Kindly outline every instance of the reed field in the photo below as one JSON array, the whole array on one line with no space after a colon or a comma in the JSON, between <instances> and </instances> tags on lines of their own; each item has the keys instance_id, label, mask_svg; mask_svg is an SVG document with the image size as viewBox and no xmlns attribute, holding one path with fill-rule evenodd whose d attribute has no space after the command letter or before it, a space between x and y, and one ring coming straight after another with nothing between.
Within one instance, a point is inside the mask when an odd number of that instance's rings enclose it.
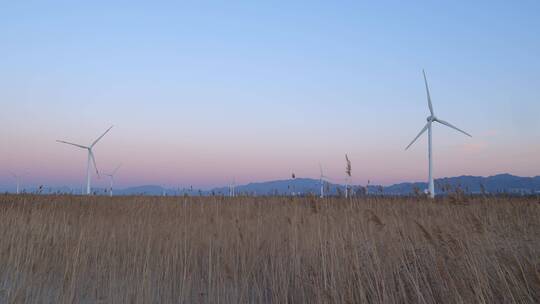
<instances>
[{"instance_id":1,"label":"reed field","mask_svg":"<svg viewBox=\"0 0 540 304\"><path fill-rule=\"evenodd\" d=\"M1 195L0 200L0 303L536 303L540 302L540 202L539 198L465 197L437 199L433 201L418 197L389 198L375 197L346 199L342 198L244 197L108 197Z\"/></svg>"}]
</instances>

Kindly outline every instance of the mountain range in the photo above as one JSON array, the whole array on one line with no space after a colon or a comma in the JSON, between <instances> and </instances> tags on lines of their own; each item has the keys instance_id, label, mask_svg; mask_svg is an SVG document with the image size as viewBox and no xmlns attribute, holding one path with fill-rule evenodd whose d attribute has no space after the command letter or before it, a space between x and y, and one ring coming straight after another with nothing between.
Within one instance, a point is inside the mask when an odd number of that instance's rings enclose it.
<instances>
[{"instance_id":1,"label":"mountain range","mask_svg":"<svg viewBox=\"0 0 540 304\"><path fill-rule=\"evenodd\" d=\"M458 189L467 193L506 193L523 194L540 193L540 176L530 177L521 177L508 174L500 174L488 177L472 176L446 177L435 180L436 192L442 194L454 191ZM237 185L234 191L238 194L263 195L289 195L293 194L304 195L310 193L319 195L321 185L319 179L305 178L298 178L294 179L280 180L250 183L243 185ZM229 195L229 187L220 187L203 190L187 188L170 189L155 185L146 185L121 189L114 189L114 195L200 195ZM359 193L377 194L392 195L407 195L417 192L421 192L428 187L426 182L406 182L387 186L371 185L366 188L358 185L353 185L352 191ZM80 190L74 190L67 187L59 187L55 188L47 188L27 190L27 192L39 192L43 194L58 193L70 193L79 194ZM344 185L328 182L324 182L325 194L336 195L344 190ZM106 189L98 188L92 190L97 194L106 194Z\"/></svg>"}]
</instances>

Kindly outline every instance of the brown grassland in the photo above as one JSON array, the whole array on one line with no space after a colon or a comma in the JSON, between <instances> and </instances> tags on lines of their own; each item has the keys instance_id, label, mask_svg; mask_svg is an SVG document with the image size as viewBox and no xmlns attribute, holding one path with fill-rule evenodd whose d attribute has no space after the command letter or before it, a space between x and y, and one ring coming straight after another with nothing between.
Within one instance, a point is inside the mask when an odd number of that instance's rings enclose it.
<instances>
[{"instance_id":1,"label":"brown grassland","mask_svg":"<svg viewBox=\"0 0 540 304\"><path fill-rule=\"evenodd\" d=\"M247 197L230 198L216 197L102 197L1 195L0 203L0 303L536 303L540 302L540 201L536 198L509 198L479 197L456 200L438 199L432 202L419 198L356 198L349 200L333 198Z\"/></svg>"}]
</instances>

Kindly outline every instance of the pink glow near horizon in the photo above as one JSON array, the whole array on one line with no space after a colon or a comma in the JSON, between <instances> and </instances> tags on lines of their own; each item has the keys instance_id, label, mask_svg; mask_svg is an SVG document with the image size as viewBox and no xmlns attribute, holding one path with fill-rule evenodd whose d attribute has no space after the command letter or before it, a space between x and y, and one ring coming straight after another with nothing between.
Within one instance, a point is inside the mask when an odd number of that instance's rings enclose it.
<instances>
[{"instance_id":1,"label":"pink glow near horizon","mask_svg":"<svg viewBox=\"0 0 540 304\"><path fill-rule=\"evenodd\" d=\"M318 166L319 160L323 165L326 175L333 177L337 183L344 177L344 160L337 148L328 147L323 154L307 151L316 144L299 145L297 153L288 149L272 148L272 143L264 143L257 147L253 145L229 147L205 143L192 143L187 147L166 141L159 143L156 139L129 142L116 140L121 135L119 131L110 133L94 148L100 170L105 173L115 167L117 163L123 163L116 179L116 186L122 187L151 184L173 187L199 187L206 188L226 185L234 178L238 184L279 179L288 179L294 170L297 177L318 178L319 172ZM7 170L18 171L23 168L30 173L24 180L31 185L43 184L56 186L65 185L75 186L84 183L86 166L86 151L57 143L51 138L20 141L8 149L3 147L1 152L4 157L0 165ZM535 175L540 169L537 165L531 165L537 157L538 146L532 145L527 153L521 149L491 146L480 139L475 142L466 141L452 145L439 144L436 148L436 177L466 175L491 175L505 172L525 176ZM348 153L353 165L353 183L365 185L369 179L372 184L389 184L407 181L422 181L426 179L427 164L424 138L410 151L405 151L399 146L394 149L386 147L374 151L357 147ZM93 177L93 186L107 186L108 179ZM6 175L0 179L3 184L9 184L13 181Z\"/></svg>"}]
</instances>

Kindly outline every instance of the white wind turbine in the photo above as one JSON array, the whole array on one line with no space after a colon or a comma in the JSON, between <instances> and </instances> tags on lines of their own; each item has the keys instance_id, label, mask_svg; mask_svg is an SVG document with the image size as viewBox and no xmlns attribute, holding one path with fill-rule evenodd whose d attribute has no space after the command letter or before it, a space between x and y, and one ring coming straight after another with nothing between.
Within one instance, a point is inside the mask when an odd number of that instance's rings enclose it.
<instances>
[{"instance_id":1,"label":"white wind turbine","mask_svg":"<svg viewBox=\"0 0 540 304\"><path fill-rule=\"evenodd\" d=\"M113 194L113 187L114 177L116 173L119 169L121 166L122 165L118 165L112 173L104 174L104 175L109 177L110 185L109 192L109 194L112 198Z\"/></svg>"},{"instance_id":2,"label":"white wind turbine","mask_svg":"<svg viewBox=\"0 0 540 304\"><path fill-rule=\"evenodd\" d=\"M430 114L427 118L427 122L423 129L420 132L405 149L406 150L428 129L428 148L429 170L428 178L429 180L429 187L428 191L431 198L435 198L435 193L433 175L433 167L432 144L432 123L435 122L445 125L462 133L470 137L472 137L471 135L447 122L436 117L434 113L429 90L426 75L423 69L423 73L426 89L427 97Z\"/></svg>"},{"instance_id":3,"label":"white wind turbine","mask_svg":"<svg viewBox=\"0 0 540 304\"><path fill-rule=\"evenodd\" d=\"M235 189L236 185L235 180L234 178L232 182L229 186L229 191L230 197L234 197L236 196Z\"/></svg>"},{"instance_id":4,"label":"white wind turbine","mask_svg":"<svg viewBox=\"0 0 540 304\"><path fill-rule=\"evenodd\" d=\"M324 198L324 187L325 183L324 178L326 178L326 177L323 173L323 169L321 164L319 162L320 172L320 198Z\"/></svg>"},{"instance_id":5,"label":"white wind turbine","mask_svg":"<svg viewBox=\"0 0 540 304\"><path fill-rule=\"evenodd\" d=\"M20 186L22 177L27 175L29 173L24 173L21 175L15 174L15 173L10 171L10 173L12 176L16 181L16 194L20 194Z\"/></svg>"},{"instance_id":6,"label":"white wind turbine","mask_svg":"<svg viewBox=\"0 0 540 304\"><path fill-rule=\"evenodd\" d=\"M109 128L99 137L89 146L85 146L65 141L57 140L57 142L72 145L88 151L87 170L87 183L86 194L90 196L91 186L91 175L90 170L91 164L92 162L95 170L99 178L99 171L98 171L94 155L92 149L103 136L108 133L113 126L112 126Z\"/></svg>"}]
</instances>

